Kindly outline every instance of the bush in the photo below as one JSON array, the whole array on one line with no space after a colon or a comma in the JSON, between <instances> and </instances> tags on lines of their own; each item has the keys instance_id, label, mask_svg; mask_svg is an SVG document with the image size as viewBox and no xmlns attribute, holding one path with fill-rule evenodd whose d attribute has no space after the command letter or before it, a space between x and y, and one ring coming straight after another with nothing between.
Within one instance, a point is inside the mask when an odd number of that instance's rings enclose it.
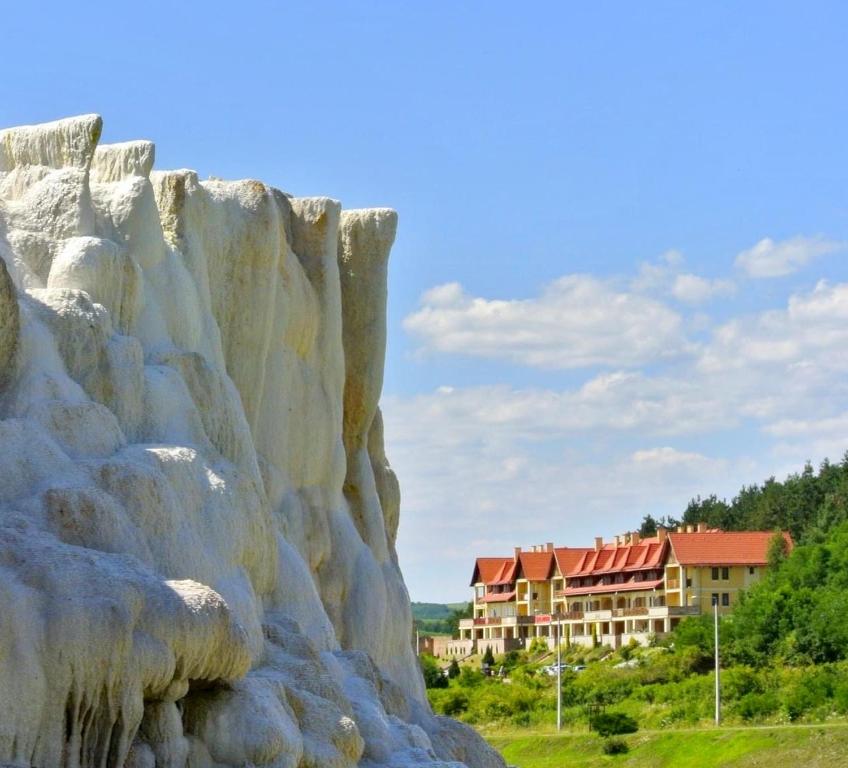
<instances>
[{"instance_id":1,"label":"bush","mask_svg":"<svg viewBox=\"0 0 848 768\"><path fill-rule=\"evenodd\" d=\"M458 663L456 659L453 659L450 664L448 668L448 678L453 679L459 676L461 671Z\"/></svg>"},{"instance_id":2,"label":"bush","mask_svg":"<svg viewBox=\"0 0 848 768\"><path fill-rule=\"evenodd\" d=\"M816 689L800 685L792 687L785 692L783 704L786 715L790 721L796 721L809 711L813 709L822 702Z\"/></svg>"},{"instance_id":3,"label":"bush","mask_svg":"<svg viewBox=\"0 0 848 768\"><path fill-rule=\"evenodd\" d=\"M460 686L467 688L474 688L484 682L485 678L481 672L468 666L462 668L459 677L457 681Z\"/></svg>"},{"instance_id":4,"label":"bush","mask_svg":"<svg viewBox=\"0 0 848 768\"><path fill-rule=\"evenodd\" d=\"M487 646L484 654L482 659L482 663L490 666L494 666L495 660L490 646Z\"/></svg>"},{"instance_id":5,"label":"bush","mask_svg":"<svg viewBox=\"0 0 848 768\"><path fill-rule=\"evenodd\" d=\"M758 720L769 716L775 713L779 707L779 703L776 696L771 693L758 693L752 692L746 694L740 698L736 707L737 712L745 721Z\"/></svg>"},{"instance_id":6,"label":"bush","mask_svg":"<svg viewBox=\"0 0 848 768\"><path fill-rule=\"evenodd\" d=\"M536 638L532 640L527 652L531 655L534 655L548 652L549 649L547 643L544 639L540 638Z\"/></svg>"},{"instance_id":7,"label":"bush","mask_svg":"<svg viewBox=\"0 0 848 768\"><path fill-rule=\"evenodd\" d=\"M468 710L469 703L467 695L461 690L457 689L450 689L442 698L440 710L442 714L453 717L455 717Z\"/></svg>"},{"instance_id":8,"label":"bush","mask_svg":"<svg viewBox=\"0 0 848 768\"><path fill-rule=\"evenodd\" d=\"M600 736L605 737L630 733L634 733L638 730L638 726L635 720L627 714L620 712L602 712L591 716L589 724L591 729L596 731Z\"/></svg>"},{"instance_id":9,"label":"bush","mask_svg":"<svg viewBox=\"0 0 848 768\"><path fill-rule=\"evenodd\" d=\"M426 688L446 688L448 685L448 681L439 666L434 657L427 654L421 654L419 657L419 663L424 680Z\"/></svg>"},{"instance_id":10,"label":"bush","mask_svg":"<svg viewBox=\"0 0 848 768\"><path fill-rule=\"evenodd\" d=\"M611 755L625 754L629 752L629 747L626 741L622 739L609 738L603 744L602 749L604 754Z\"/></svg>"}]
</instances>

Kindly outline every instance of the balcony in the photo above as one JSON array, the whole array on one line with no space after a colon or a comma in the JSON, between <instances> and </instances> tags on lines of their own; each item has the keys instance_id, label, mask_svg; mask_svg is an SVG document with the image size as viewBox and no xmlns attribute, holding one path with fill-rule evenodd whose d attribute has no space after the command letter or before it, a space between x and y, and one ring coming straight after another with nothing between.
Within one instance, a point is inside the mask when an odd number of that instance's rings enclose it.
<instances>
[{"instance_id":1,"label":"balcony","mask_svg":"<svg viewBox=\"0 0 848 768\"><path fill-rule=\"evenodd\" d=\"M514 616L502 616L480 617L472 619L461 619L459 623L459 628L468 629L473 627L492 626L507 626L524 625L537 623L535 616Z\"/></svg>"},{"instance_id":2,"label":"balcony","mask_svg":"<svg viewBox=\"0 0 848 768\"><path fill-rule=\"evenodd\" d=\"M666 581L666 590L680 590L680 578L667 578Z\"/></svg>"},{"instance_id":3,"label":"balcony","mask_svg":"<svg viewBox=\"0 0 848 768\"><path fill-rule=\"evenodd\" d=\"M572 621L583 620L584 616L584 611L568 611L562 613L554 614L553 619L555 621Z\"/></svg>"}]
</instances>

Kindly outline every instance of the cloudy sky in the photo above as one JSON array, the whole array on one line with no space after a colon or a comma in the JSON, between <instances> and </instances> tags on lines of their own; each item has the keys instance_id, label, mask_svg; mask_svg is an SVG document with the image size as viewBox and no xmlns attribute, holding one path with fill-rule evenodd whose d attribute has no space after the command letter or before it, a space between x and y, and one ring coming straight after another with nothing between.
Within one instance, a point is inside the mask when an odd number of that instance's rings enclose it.
<instances>
[{"instance_id":1,"label":"cloudy sky","mask_svg":"<svg viewBox=\"0 0 848 768\"><path fill-rule=\"evenodd\" d=\"M298 195L332 195L351 207L389 204L400 211L400 227L390 270L389 344L384 399L388 453L402 481L403 503L398 549L413 600L465 599L473 558L536 543L581 544L637 526L644 514L678 514L695 494L733 494L741 485L802 468L806 459L839 458L848 447L848 99L846 93L848 6L841 2L537 4L457 2L204 2L125 4L92 0L85 13L66 3L15 4L4 10L0 126L29 123L95 110L105 116L104 140L154 139L158 168L185 167L227 178L258 177Z\"/></svg>"}]
</instances>

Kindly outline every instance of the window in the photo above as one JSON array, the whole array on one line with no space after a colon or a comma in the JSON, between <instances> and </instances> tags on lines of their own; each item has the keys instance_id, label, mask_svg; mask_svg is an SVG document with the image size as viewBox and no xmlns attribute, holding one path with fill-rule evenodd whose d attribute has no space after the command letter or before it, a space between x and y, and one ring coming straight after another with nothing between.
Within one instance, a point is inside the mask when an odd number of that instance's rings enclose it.
<instances>
[{"instance_id":1,"label":"window","mask_svg":"<svg viewBox=\"0 0 848 768\"><path fill-rule=\"evenodd\" d=\"M753 566L749 566L749 575L754 575L755 571L755 569Z\"/></svg>"},{"instance_id":2,"label":"window","mask_svg":"<svg viewBox=\"0 0 848 768\"><path fill-rule=\"evenodd\" d=\"M712 605L714 606L718 605L719 601L719 594L717 593L712 593Z\"/></svg>"},{"instance_id":3,"label":"window","mask_svg":"<svg viewBox=\"0 0 848 768\"><path fill-rule=\"evenodd\" d=\"M714 566L711 570L711 577L713 581L715 581L719 580L719 568Z\"/></svg>"},{"instance_id":4,"label":"window","mask_svg":"<svg viewBox=\"0 0 848 768\"><path fill-rule=\"evenodd\" d=\"M692 580L691 578L687 578L686 581L686 586L687 588L691 588L692 586Z\"/></svg>"},{"instance_id":5,"label":"window","mask_svg":"<svg viewBox=\"0 0 848 768\"><path fill-rule=\"evenodd\" d=\"M721 576L722 580L729 580L729 568L727 567L723 567L722 570L722 574Z\"/></svg>"},{"instance_id":6,"label":"window","mask_svg":"<svg viewBox=\"0 0 848 768\"><path fill-rule=\"evenodd\" d=\"M721 600L722 598L722 606L726 607L730 605L730 597L729 593L722 593Z\"/></svg>"}]
</instances>

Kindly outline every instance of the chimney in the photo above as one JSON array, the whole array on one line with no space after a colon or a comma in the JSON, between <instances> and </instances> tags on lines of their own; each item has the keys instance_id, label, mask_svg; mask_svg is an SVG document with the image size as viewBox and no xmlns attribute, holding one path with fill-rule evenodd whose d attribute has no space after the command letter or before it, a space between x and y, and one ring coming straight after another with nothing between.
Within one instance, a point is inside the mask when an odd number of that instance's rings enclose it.
<instances>
[{"instance_id":1,"label":"chimney","mask_svg":"<svg viewBox=\"0 0 848 768\"><path fill-rule=\"evenodd\" d=\"M707 523L705 522L699 522L697 526L697 530L700 534L701 533L707 532Z\"/></svg>"},{"instance_id":2,"label":"chimney","mask_svg":"<svg viewBox=\"0 0 848 768\"><path fill-rule=\"evenodd\" d=\"M521 553L521 547L519 546L514 548L514 560L517 562Z\"/></svg>"},{"instance_id":3,"label":"chimney","mask_svg":"<svg viewBox=\"0 0 848 768\"><path fill-rule=\"evenodd\" d=\"M549 552L553 552L554 548L554 546L553 542L547 542L545 546L545 551Z\"/></svg>"},{"instance_id":4,"label":"chimney","mask_svg":"<svg viewBox=\"0 0 848 768\"><path fill-rule=\"evenodd\" d=\"M667 537L667 529L663 526L657 526L657 537L659 542L661 543L665 541Z\"/></svg>"},{"instance_id":5,"label":"chimney","mask_svg":"<svg viewBox=\"0 0 848 768\"><path fill-rule=\"evenodd\" d=\"M681 524L677 528L677 533L681 534L684 533L685 533L685 526Z\"/></svg>"},{"instance_id":6,"label":"chimney","mask_svg":"<svg viewBox=\"0 0 848 768\"><path fill-rule=\"evenodd\" d=\"M693 525L689 524L686 527L686 533L693 533L694 531L695 530Z\"/></svg>"},{"instance_id":7,"label":"chimney","mask_svg":"<svg viewBox=\"0 0 848 768\"><path fill-rule=\"evenodd\" d=\"M595 550L599 552L602 548L603 550L604 542L603 537L595 537L594 541L595 543Z\"/></svg>"},{"instance_id":8,"label":"chimney","mask_svg":"<svg viewBox=\"0 0 848 768\"><path fill-rule=\"evenodd\" d=\"M635 546L640 543L640 534L637 532L632 532L630 535L630 541L631 545Z\"/></svg>"}]
</instances>

